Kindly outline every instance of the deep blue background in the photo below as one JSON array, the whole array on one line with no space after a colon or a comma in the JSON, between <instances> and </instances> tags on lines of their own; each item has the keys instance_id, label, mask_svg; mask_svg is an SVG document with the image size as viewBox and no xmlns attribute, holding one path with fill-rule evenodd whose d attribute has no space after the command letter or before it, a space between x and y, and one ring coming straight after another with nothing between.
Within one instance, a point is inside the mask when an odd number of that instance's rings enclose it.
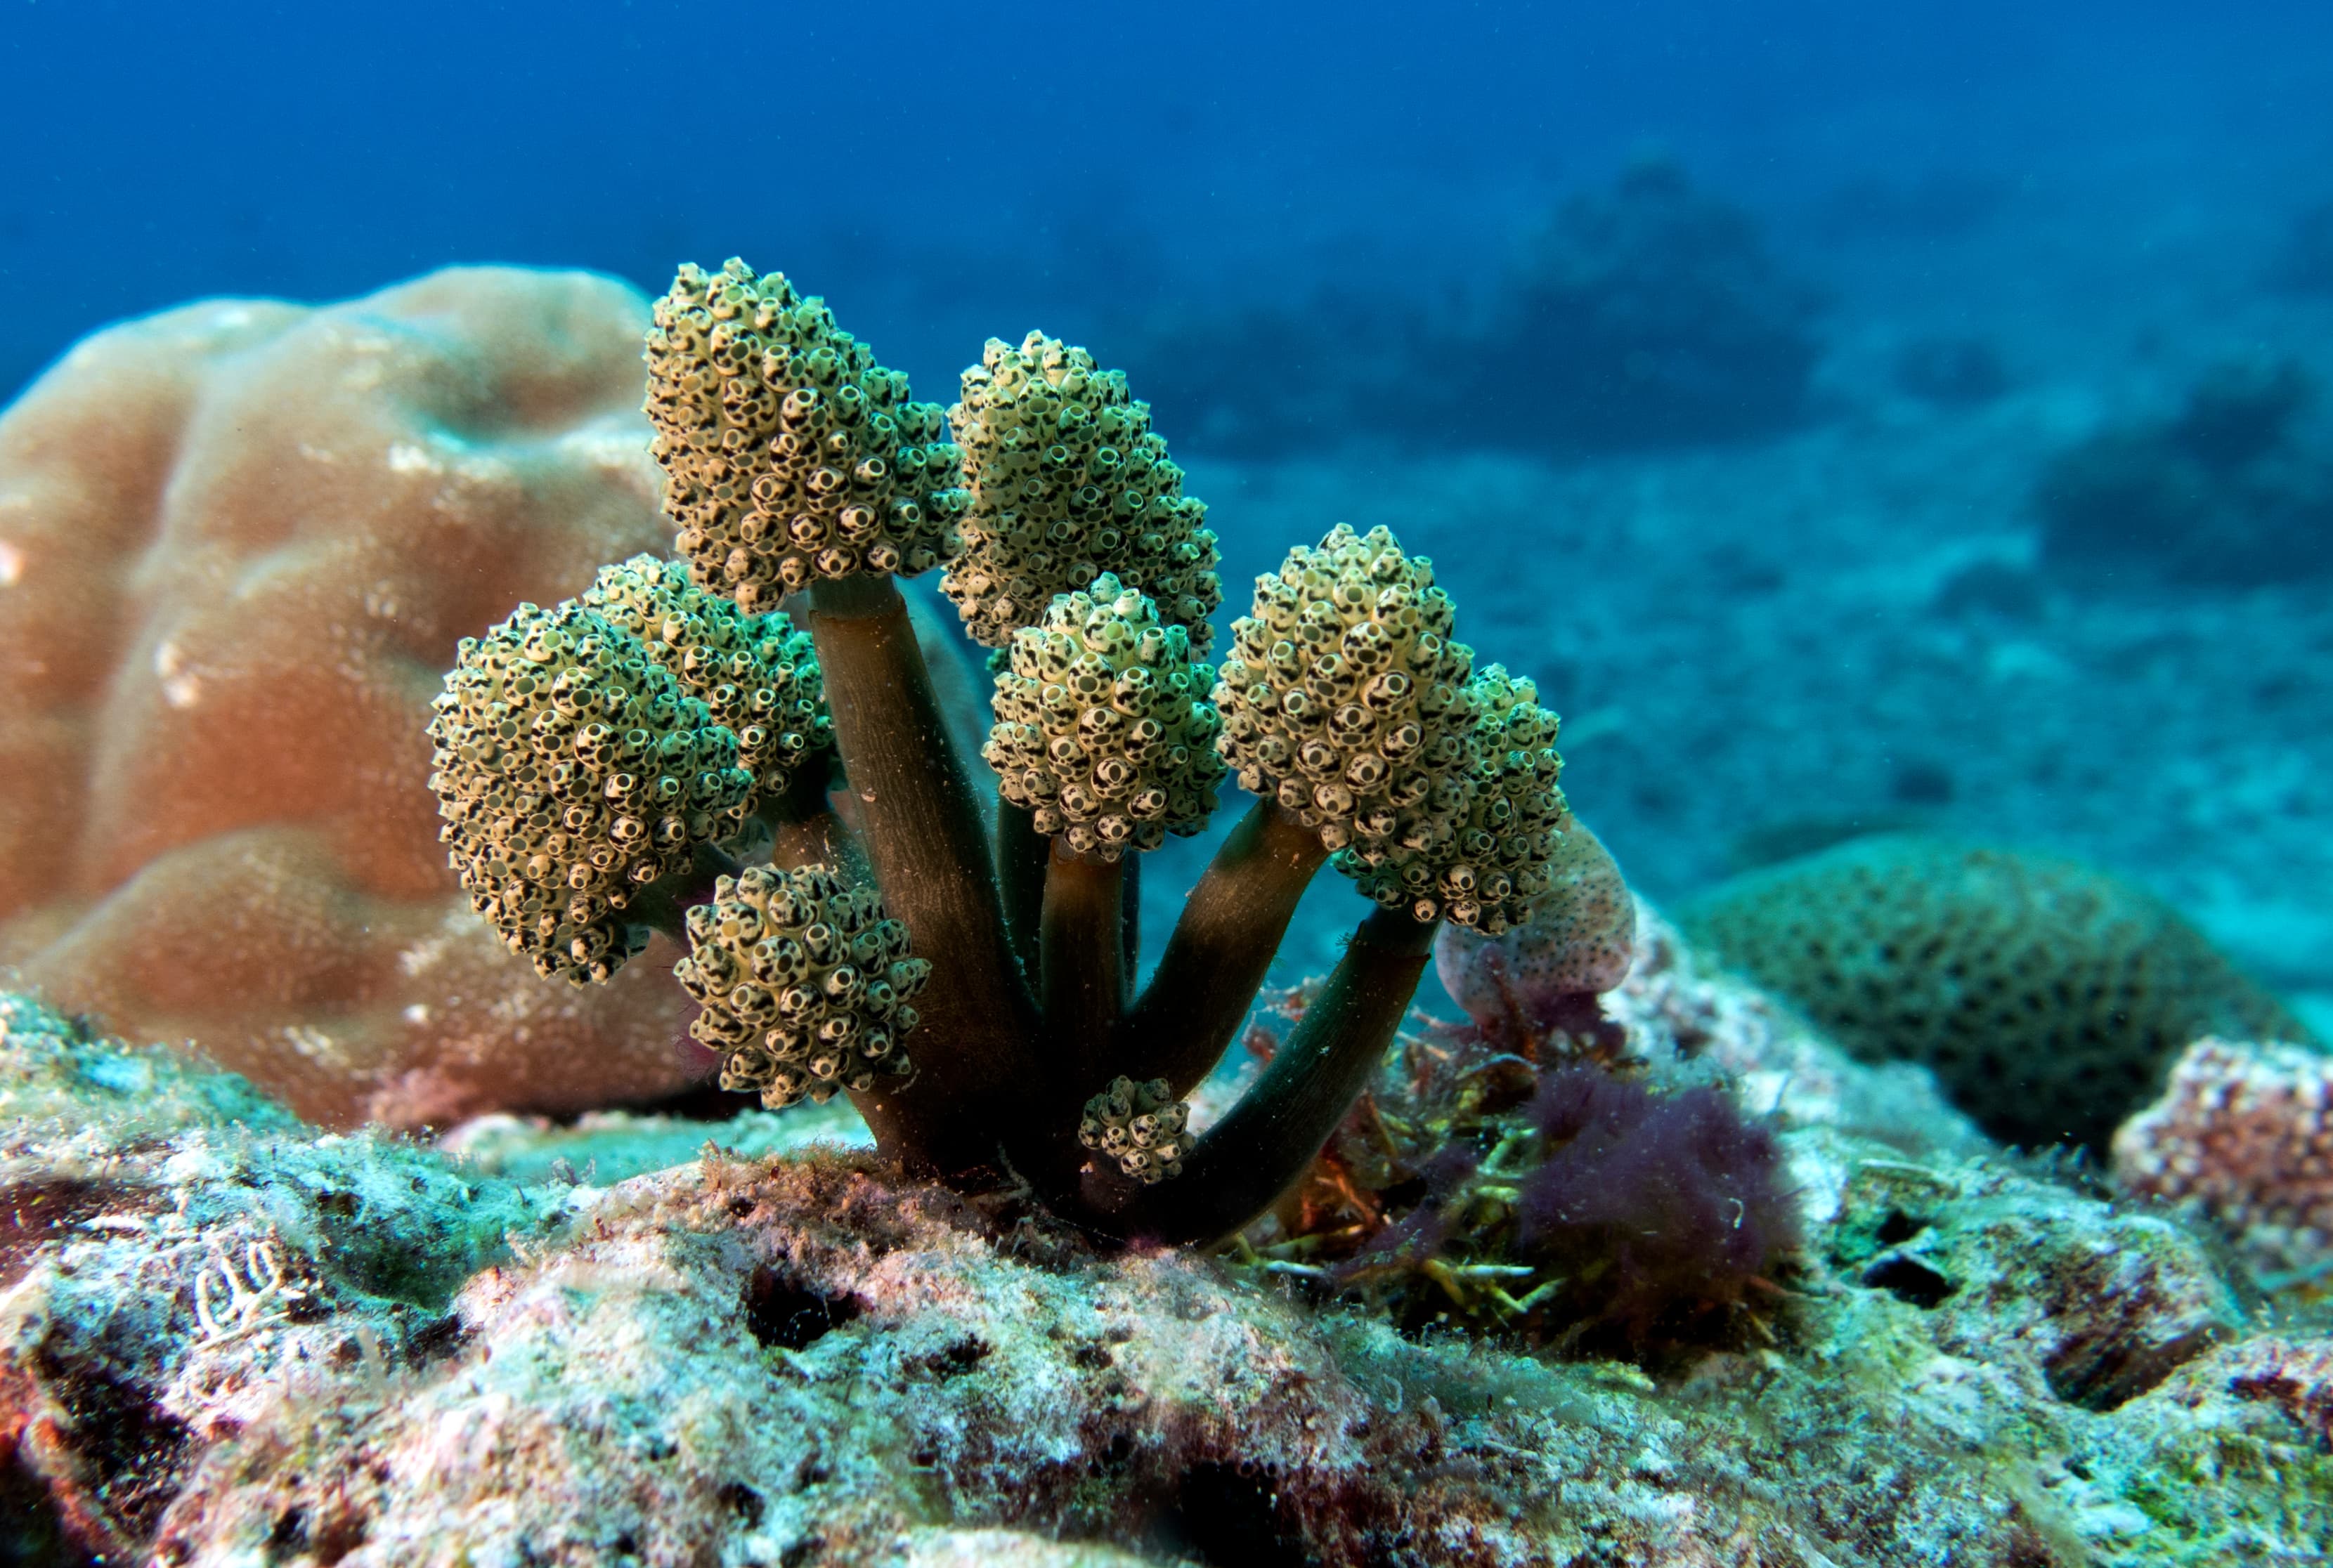
<instances>
[{"instance_id":1,"label":"deep blue background","mask_svg":"<svg viewBox=\"0 0 2333 1568\"><path fill-rule=\"evenodd\" d=\"M1790 226L1843 180L1972 174L2029 192L2121 190L2161 204L2253 202L2264 225L2333 191L2333 5L2297 3L1771 0L1586 6L1185 4L1177 5L291 5L0 0L0 397L98 323L206 293L343 297L452 260L588 264L660 288L676 260L743 253L830 294L849 321L935 397L988 333L1073 330L1096 313L1185 294L1293 295L1319 277L1406 275L1426 291L1471 287L1555 195L1602 178L1634 148L1668 148L1714 186L1766 215L1819 272L1819 238Z\"/></svg>"}]
</instances>

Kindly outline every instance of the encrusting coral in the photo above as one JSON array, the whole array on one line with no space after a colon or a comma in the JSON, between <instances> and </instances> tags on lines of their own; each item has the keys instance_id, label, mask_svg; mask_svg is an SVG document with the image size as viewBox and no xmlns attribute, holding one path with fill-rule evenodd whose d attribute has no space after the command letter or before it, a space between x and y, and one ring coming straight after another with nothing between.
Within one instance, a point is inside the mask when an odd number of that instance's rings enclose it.
<instances>
[{"instance_id":1,"label":"encrusting coral","mask_svg":"<svg viewBox=\"0 0 2333 1568\"><path fill-rule=\"evenodd\" d=\"M842 1085L889 1153L937 1173L1015 1171L1062 1209L1119 1236L1209 1240L1234 1230L1297 1175L1356 1095L1401 1017L1442 920L1500 932L1544 891L1560 809L1554 717L1496 665L1475 676L1448 598L1387 531L1338 529L1263 578L1218 682L1192 657L1212 593L1215 543L1123 381L1037 334L1018 353L993 345L954 416L965 451L934 441L934 415L815 301L733 260L717 276L684 267L648 334L648 410L690 578L754 614L802 592L851 816L842 822L820 783L761 798L775 870L754 881L727 828L734 743L694 700L658 694L658 655L579 606L549 611L561 636L633 684L600 701L566 677L502 676L498 642L466 643L442 703L470 727L439 735L437 786L481 913L520 913L514 942L576 980L601 978L658 928L694 944L678 974L704 1007L696 1032L727 1055L726 1081L781 1103ZM1287 1049L1238 1105L1186 1147L1177 1104L1228 1047L1310 876L1330 856L1378 901ZM993 835L946 729L895 584L947 558L983 640L1009 642L987 753L1002 776ZM1131 994L1135 856L1204 822L1223 763L1262 797L1195 890L1147 990ZM790 862L816 880L867 875L878 894L770 883ZM1052 582L1030 574L1100 564L1139 575ZM973 497L968 536L953 526L966 496L939 469L960 461ZM912 1071L895 1054L909 1018L923 1024ZM832 924L793 911L798 894L837 911ZM909 975L930 980L892 1028ZM913 961L876 933L904 929ZM609 722L568 714L597 699ZM585 785L609 805L561 795Z\"/></svg>"},{"instance_id":2,"label":"encrusting coral","mask_svg":"<svg viewBox=\"0 0 2333 1568\"><path fill-rule=\"evenodd\" d=\"M2157 1090L2172 1056L2203 1034L2304 1039L2300 1026L2159 900L2088 866L2065 860L1906 834L1868 837L1722 884L1680 912L1685 929L1723 961L1807 1009L1813 1019L1865 1058L1913 1060L1932 1067L1958 1103L1994 1137L2029 1146L2070 1142L2102 1150L2117 1123Z\"/></svg>"},{"instance_id":3,"label":"encrusting coral","mask_svg":"<svg viewBox=\"0 0 2333 1568\"><path fill-rule=\"evenodd\" d=\"M2333 1057L2299 1047L2206 1038L2190 1047L2174 1066L2162 1098L2120 1127L2111 1144L2114 1174L2127 1190L2161 1199L2195 1212L2229 1236L2268 1287L2279 1289L2333 1281Z\"/></svg>"}]
</instances>

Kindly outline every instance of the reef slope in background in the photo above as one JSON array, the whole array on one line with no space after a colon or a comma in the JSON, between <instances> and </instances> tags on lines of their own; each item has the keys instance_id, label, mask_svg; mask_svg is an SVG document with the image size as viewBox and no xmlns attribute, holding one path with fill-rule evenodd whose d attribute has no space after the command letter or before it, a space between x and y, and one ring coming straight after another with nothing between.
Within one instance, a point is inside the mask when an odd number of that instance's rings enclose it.
<instances>
[{"instance_id":1,"label":"reef slope in background","mask_svg":"<svg viewBox=\"0 0 2333 1568\"><path fill-rule=\"evenodd\" d=\"M1992 1156L1915 1070L1859 1066L1739 986L1689 977L1675 952L1642 964L1615 1004L1660 1072L1716 1069L1776 1108L1808 1220L1808 1266L1767 1344L1655 1377L1626 1364L1538 1359L1453 1334L1407 1339L1359 1307L1304 1304L1272 1274L1177 1253L1104 1257L1002 1192L968 1198L900 1181L859 1151L701 1155L600 1188L523 1158L467 1162L379 1133L319 1134L231 1079L88 1034L24 999L0 1000L0 1443L19 1559L67 1561L73 1533L115 1559L184 1564L1038 1563L1791 1564L2307 1563L2333 1531L2333 1338L2261 1319L2192 1233ZM624 1140L600 1128L598 1144L618 1168Z\"/></svg>"}]
</instances>

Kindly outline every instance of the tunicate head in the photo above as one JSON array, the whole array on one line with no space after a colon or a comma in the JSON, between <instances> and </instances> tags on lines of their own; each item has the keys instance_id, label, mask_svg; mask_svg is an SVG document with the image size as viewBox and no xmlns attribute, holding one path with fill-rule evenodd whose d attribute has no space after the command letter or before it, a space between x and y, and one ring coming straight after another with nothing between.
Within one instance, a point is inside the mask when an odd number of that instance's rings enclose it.
<instances>
[{"instance_id":1,"label":"tunicate head","mask_svg":"<svg viewBox=\"0 0 2333 1568\"><path fill-rule=\"evenodd\" d=\"M685 265L656 308L645 350L650 375L646 408L657 433L651 449L667 473L665 506L679 527L677 544L702 584L729 595L751 613L821 580L876 572L914 576L938 564L959 548L955 522L965 505L958 457L938 406L911 401L905 376L878 365L869 350L837 327L822 299L799 296L782 273L760 276L734 258L717 274Z\"/></svg>"},{"instance_id":2,"label":"tunicate head","mask_svg":"<svg viewBox=\"0 0 2333 1568\"><path fill-rule=\"evenodd\" d=\"M1195 654L1205 655L1213 636L1207 619L1222 598L1215 534L1205 527L1205 503L1182 494L1183 471L1169 460L1164 440L1151 430L1149 405L1131 398L1123 371L1099 369L1089 351L1032 331L1018 348L991 339L980 364L963 372L962 398L949 415L962 454L969 502L961 527L965 545L941 581L975 640L991 647L1006 645L1015 631L1036 625L1056 595L1081 590L1105 571L1155 601L1161 622L1186 631Z\"/></svg>"},{"instance_id":3,"label":"tunicate head","mask_svg":"<svg viewBox=\"0 0 2333 1568\"><path fill-rule=\"evenodd\" d=\"M1556 714L1539 705L1534 684L1493 664L1475 676L1464 693L1475 718L1465 745L1470 771L1467 805L1454 831L1423 850L1397 845L1372 862L1351 848L1339 853L1337 864L1383 906L1407 909L1421 922L1439 917L1495 936L1522 920L1551 886L1549 868L1564 814Z\"/></svg>"},{"instance_id":4,"label":"tunicate head","mask_svg":"<svg viewBox=\"0 0 2333 1568\"><path fill-rule=\"evenodd\" d=\"M1189 1105L1174 1098L1164 1078L1139 1084L1123 1075L1086 1104L1079 1130L1080 1143L1115 1162L1122 1173L1149 1186L1182 1174L1184 1158L1195 1147L1195 1137L1187 1131Z\"/></svg>"},{"instance_id":5,"label":"tunicate head","mask_svg":"<svg viewBox=\"0 0 2333 1568\"><path fill-rule=\"evenodd\" d=\"M433 788L444 819L440 837L475 909L545 976L602 981L645 943L647 934L620 917L639 889L690 867L696 847L733 835L742 823L753 780L737 763L737 739L634 637L595 612L571 602L549 610L527 603L481 638L466 638L432 710Z\"/></svg>"},{"instance_id":6,"label":"tunicate head","mask_svg":"<svg viewBox=\"0 0 2333 1568\"><path fill-rule=\"evenodd\" d=\"M1424 558L1406 556L1389 531L1380 527L1361 537L1340 524L1317 547L1292 550L1279 570L1258 578L1252 613L1234 623L1233 650L1222 667L1214 696L1224 723L1218 750L1246 789L1272 801L1318 832L1349 873L1374 868L1396 853L1441 855L1465 818L1474 786L1474 705L1465 689L1472 669L1472 650L1452 639L1453 607Z\"/></svg>"},{"instance_id":7,"label":"tunicate head","mask_svg":"<svg viewBox=\"0 0 2333 1568\"><path fill-rule=\"evenodd\" d=\"M706 703L715 720L738 737L738 762L754 779L756 798L779 797L803 769L825 767L832 744L830 722L824 704L822 678L811 639L782 612L749 615L734 601L696 586L686 563L643 555L602 569L578 602L638 639L687 693Z\"/></svg>"},{"instance_id":8,"label":"tunicate head","mask_svg":"<svg viewBox=\"0 0 2333 1568\"><path fill-rule=\"evenodd\" d=\"M994 723L985 751L1006 800L1032 812L1039 833L1063 836L1073 851L1112 861L1128 849L1155 850L1168 833L1189 835L1203 828L1224 767L1214 750L1219 720L1205 697L1215 679L1211 666L1193 661L1185 628L1161 623L1155 602L1104 573L1086 591L1055 596L1041 626L1022 629L1013 638L1010 665L995 673Z\"/></svg>"},{"instance_id":9,"label":"tunicate head","mask_svg":"<svg viewBox=\"0 0 2333 1568\"><path fill-rule=\"evenodd\" d=\"M692 907L686 916L691 951L673 972L701 1010L690 1028L694 1037L723 1056L720 1081L725 1090L760 1093L764 1106L780 1109L806 1097L822 1104L839 1090L864 1091L903 1080L913 1069L903 1042L918 1020L911 1000L929 978L930 962L910 955L908 932L900 922L887 917L878 893L852 884L831 865L815 865L789 872L762 865L717 880L714 902Z\"/></svg>"}]
</instances>

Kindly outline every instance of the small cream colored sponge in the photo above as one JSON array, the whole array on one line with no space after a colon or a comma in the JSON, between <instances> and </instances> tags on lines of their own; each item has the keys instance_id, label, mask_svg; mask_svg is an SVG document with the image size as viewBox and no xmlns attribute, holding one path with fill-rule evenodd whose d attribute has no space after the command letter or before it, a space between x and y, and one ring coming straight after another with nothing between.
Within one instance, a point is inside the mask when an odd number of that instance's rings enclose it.
<instances>
[{"instance_id":1,"label":"small cream colored sponge","mask_svg":"<svg viewBox=\"0 0 2333 1568\"><path fill-rule=\"evenodd\" d=\"M1010 667L996 672L994 704L996 719L984 755L997 770L1004 798L1032 812L1039 833L1066 836L1071 848L1113 860L1126 849L1156 850L1169 832L1186 835L1200 831L1215 805L1214 789L1224 770L1214 747L1220 721L1203 698L1215 679L1211 666L1193 662L1185 627L1162 624L1154 601L1105 573L1087 591L1055 596L1042 626L1020 630L1013 637Z\"/></svg>"},{"instance_id":2,"label":"small cream colored sponge","mask_svg":"<svg viewBox=\"0 0 2333 1568\"><path fill-rule=\"evenodd\" d=\"M736 739L634 638L595 613L572 603L548 611L529 603L481 638L462 638L457 665L446 675L427 731L435 745L431 781L444 822L440 836L475 910L544 975L581 982L606 980L647 939L619 918L638 887L688 868L694 846L731 834L742 819L752 780L736 763Z\"/></svg>"},{"instance_id":3,"label":"small cream colored sponge","mask_svg":"<svg viewBox=\"0 0 2333 1568\"><path fill-rule=\"evenodd\" d=\"M1466 692L1477 715L1470 745L1472 774L1469 805L1455 833L1426 852L1396 846L1372 865L1349 848L1340 853L1338 864L1382 905L1407 908L1420 921L1441 917L1494 936L1522 922L1550 885L1549 863L1555 851L1565 803L1558 783L1562 763L1555 746L1560 721L1538 703L1536 685L1494 664L1474 676Z\"/></svg>"},{"instance_id":4,"label":"small cream colored sponge","mask_svg":"<svg viewBox=\"0 0 2333 1568\"><path fill-rule=\"evenodd\" d=\"M824 706L822 679L811 638L780 611L756 617L741 611L733 600L696 586L686 564L643 554L600 570L580 603L638 640L676 678L682 690L706 704L714 722L737 735L739 764L753 777L757 794L779 795L805 763L821 760L831 747L831 724Z\"/></svg>"},{"instance_id":5,"label":"small cream colored sponge","mask_svg":"<svg viewBox=\"0 0 2333 1568\"><path fill-rule=\"evenodd\" d=\"M887 918L874 889L851 886L833 867L819 865L791 871L755 866L717 881L715 900L687 912L692 954L675 967L675 977L703 1009L690 1030L696 1039L724 1056L720 1084L729 1091L759 1092L766 1107L782 1108L806 1096L822 1104L839 1089L864 1090L912 1070L902 1039L918 1022L911 1000L929 978L929 961L909 956L908 934L901 922Z\"/></svg>"},{"instance_id":6,"label":"small cream colored sponge","mask_svg":"<svg viewBox=\"0 0 2333 1568\"><path fill-rule=\"evenodd\" d=\"M646 345L650 380L646 409L657 431L652 451L667 474L666 509L679 526L678 546L704 584L728 594L750 613L817 580L866 573L919 574L957 550L956 521L965 502L958 452L946 439L939 406L912 402L905 375L879 367L868 349L840 329L821 299L799 297L782 273L761 277L734 258L715 275L684 265L668 293L657 302Z\"/></svg>"},{"instance_id":7,"label":"small cream colored sponge","mask_svg":"<svg viewBox=\"0 0 2333 1568\"><path fill-rule=\"evenodd\" d=\"M1202 656L1212 640L1207 619L1221 601L1216 537L1204 526L1205 506L1181 492L1184 472L1168 459L1165 440L1151 431L1148 405L1131 398L1123 372L1099 369L1089 351L1032 331L1018 349L991 339L980 364L963 373L961 400L950 412L971 500L963 524L964 549L942 580L976 642L1003 646L1016 630L1036 625L1055 595L1083 589L1105 571L1155 600L1162 622L1184 628Z\"/></svg>"},{"instance_id":8,"label":"small cream colored sponge","mask_svg":"<svg viewBox=\"0 0 2333 1568\"><path fill-rule=\"evenodd\" d=\"M1550 886L1505 932L1490 935L1449 925L1437 935L1435 952L1438 975L1454 1000L1479 1021L1506 1018L1517 1010L1539 1015L1564 997L1608 992L1627 979L1634 958L1637 915L1634 899L1610 855L1586 825L1566 810L1560 813L1546 872Z\"/></svg>"},{"instance_id":9,"label":"small cream colored sponge","mask_svg":"<svg viewBox=\"0 0 2333 1568\"><path fill-rule=\"evenodd\" d=\"M1224 724L1218 748L1246 789L1272 799L1318 831L1330 850L1350 850L1348 865L1373 869L1396 850L1439 856L1464 818L1472 789L1474 705L1464 689L1472 670L1472 650L1452 640L1453 607L1425 559L1405 556L1390 531L1381 527L1362 537L1340 524L1315 549L1293 549L1278 572L1258 578L1252 615L1234 623L1234 644L1214 693Z\"/></svg>"},{"instance_id":10,"label":"small cream colored sponge","mask_svg":"<svg viewBox=\"0 0 2333 1568\"><path fill-rule=\"evenodd\" d=\"M1086 1104L1079 1130L1080 1143L1116 1162L1122 1172L1148 1185L1181 1175L1184 1159L1195 1145L1195 1138L1187 1131L1188 1104L1174 1099L1165 1078L1138 1084L1123 1075Z\"/></svg>"}]
</instances>

